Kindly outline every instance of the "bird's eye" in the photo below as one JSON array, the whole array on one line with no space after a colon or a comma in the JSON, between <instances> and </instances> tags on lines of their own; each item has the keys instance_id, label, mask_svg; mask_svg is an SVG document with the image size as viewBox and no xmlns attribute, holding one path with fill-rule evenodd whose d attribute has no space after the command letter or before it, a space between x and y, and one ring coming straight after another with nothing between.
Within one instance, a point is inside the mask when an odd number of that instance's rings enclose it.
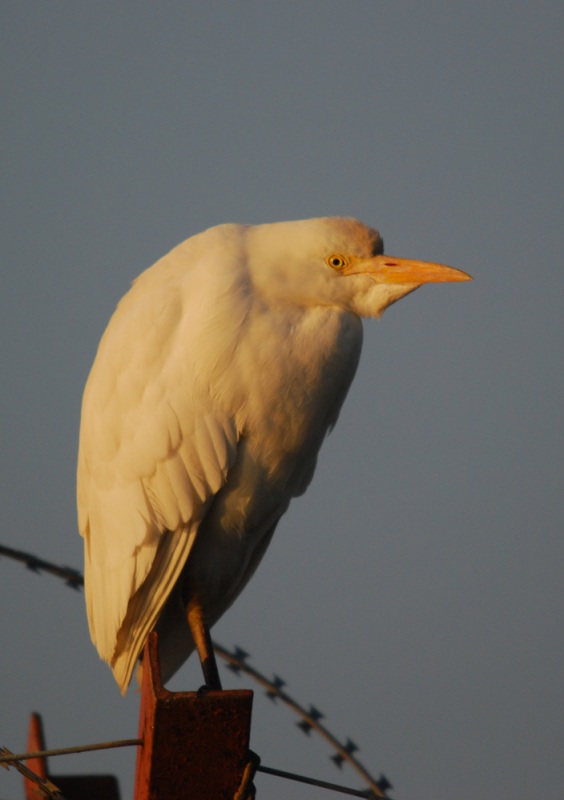
<instances>
[{"instance_id":1,"label":"bird's eye","mask_svg":"<svg viewBox=\"0 0 564 800\"><path fill-rule=\"evenodd\" d=\"M347 260L342 256L337 254L333 254L326 259L328 265L334 269L338 270L342 270L346 266Z\"/></svg>"}]
</instances>

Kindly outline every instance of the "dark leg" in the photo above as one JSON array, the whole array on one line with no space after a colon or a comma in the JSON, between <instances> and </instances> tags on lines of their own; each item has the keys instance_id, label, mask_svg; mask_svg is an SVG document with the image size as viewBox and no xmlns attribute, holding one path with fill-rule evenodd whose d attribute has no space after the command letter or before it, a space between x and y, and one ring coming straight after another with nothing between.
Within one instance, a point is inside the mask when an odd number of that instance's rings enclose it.
<instances>
[{"instance_id":1,"label":"dark leg","mask_svg":"<svg viewBox=\"0 0 564 800\"><path fill-rule=\"evenodd\" d=\"M205 683L210 690L220 690L222 689L210 634L209 629L205 621L203 610L201 604L197 598L192 598L189 603L187 610L187 619L196 647L202 667Z\"/></svg>"}]
</instances>

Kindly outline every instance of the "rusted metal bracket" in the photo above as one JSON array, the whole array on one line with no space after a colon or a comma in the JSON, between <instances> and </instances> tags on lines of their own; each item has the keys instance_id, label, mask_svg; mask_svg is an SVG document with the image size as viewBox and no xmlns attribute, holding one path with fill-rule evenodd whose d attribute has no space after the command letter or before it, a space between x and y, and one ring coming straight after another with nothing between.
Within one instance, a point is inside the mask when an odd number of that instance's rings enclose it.
<instances>
[{"instance_id":1,"label":"rusted metal bracket","mask_svg":"<svg viewBox=\"0 0 564 800\"><path fill-rule=\"evenodd\" d=\"M158 656L158 635L153 632L149 636L144 653L139 735L144 744L138 746L134 800L201 800L205 798L233 800L242 782L245 769L249 761L249 745L253 692L248 690L226 691L170 692L162 686Z\"/></svg>"},{"instance_id":2,"label":"rusted metal bracket","mask_svg":"<svg viewBox=\"0 0 564 800\"><path fill-rule=\"evenodd\" d=\"M110 775L72 775L50 776L47 767L47 759L43 756L27 760L27 766L44 781L52 782L60 791L66 800L120 800L118 785L116 778ZM34 753L46 750L42 718L38 713L32 713L30 720L27 748L28 752ZM45 794L35 781L24 778L24 784L25 796L26 800L45 800Z\"/></svg>"}]
</instances>

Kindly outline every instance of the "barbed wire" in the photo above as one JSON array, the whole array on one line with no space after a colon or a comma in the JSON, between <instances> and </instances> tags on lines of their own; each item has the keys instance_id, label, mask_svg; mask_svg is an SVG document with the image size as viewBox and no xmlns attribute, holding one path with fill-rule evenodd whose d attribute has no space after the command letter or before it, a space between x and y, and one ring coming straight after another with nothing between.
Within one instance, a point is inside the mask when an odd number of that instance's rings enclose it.
<instances>
[{"instance_id":1,"label":"barbed wire","mask_svg":"<svg viewBox=\"0 0 564 800\"><path fill-rule=\"evenodd\" d=\"M68 586L76 590L83 587L84 583L83 575L78 571L72 568L65 566L58 566L46 561L26 552L10 548L4 545L0 544L0 556L5 556L24 564L29 570L38 574L42 572L46 572L55 576L63 579Z\"/></svg>"},{"instance_id":2,"label":"barbed wire","mask_svg":"<svg viewBox=\"0 0 564 800\"><path fill-rule=\"evenodd\" d=\"M286 682L276 674L270 679L246 662L250 654L236 645L232 653L215 641L213 645L216 653L227 662L227 668L239 677L242 672L264 688L266 696L273 702L280 700L302 719L297 725L304 734L309 735L313 729L324 739L335 752L330 758L340 770L345 762L362 777L369 789L360 793L334 784L318 783L326 788L334 787L333 791L339 791L361 797L390 799L385 793L392 786L382 773L377 781L354 755L360 748L348 737L343 745L321 722L325 715L310 703L308 710L291 697L284 689ZM55 565L32 554L0 544L0 555L22 563L29 569L37 574L44 572L64 580L69 587L78 590L84 586L84 579L82 574L74 568ZM257 771L288 777L295 774L260 766ZM318 780L295 775L294 779L306 783ZM83 746L87 749L105 749L105 744L97 746ZM55 751L48 751L50 755L63 754ZM130 740L130 744L138 744L140 740ZM118 743L110 744L106 746L126 746ZM0 764L10 759L0 757ZM11 756L19 760L24 760L22 756ZM70 752L72 748L64 749Z\"/></svg>"},{"instance_id":3,"label":"barbed wire","mask_svg":"<svg viewBox=\"0 0 564 800\"><path fill-rule=\"evenodd\" d=\"M213 647L217 653L228 662L228 668L238 675L243 672L266 689L266 696L274 702L279 698L303 720L296 725L308 736L313 728L337 752L331 758L338 768L342 768L343 763L347 762L367 783L377 797L385 797L385 791L392 786L382 774L377 781L353 754L360 748L348 737L344 745L319 721L325 717L315 706L310 705L308 710L292 698L282 689L287 683L276 674L272 681L246 662L249 654L237 646L233 654L215 642Z\"/></svg>"}]
</instances>

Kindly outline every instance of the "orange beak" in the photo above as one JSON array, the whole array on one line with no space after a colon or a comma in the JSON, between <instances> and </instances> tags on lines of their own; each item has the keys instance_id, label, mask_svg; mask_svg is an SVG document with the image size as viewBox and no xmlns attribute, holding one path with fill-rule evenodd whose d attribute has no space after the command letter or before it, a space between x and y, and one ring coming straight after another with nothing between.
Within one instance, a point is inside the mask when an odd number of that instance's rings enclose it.
<instances>
[{"instance_id":1,"label":"orange beak","mask_svg":"<svg viewBox=\"0 0 564 800\"><path fill-rule=\"evenodd\" d=\"M344 275L363 274L371 275L377 283L400 284L419 284L441 282L452 282L473 280L471 276L460 270L445 265L384 255L379 255L369 259L355 259L342 270Z\"/></svg>"}]
</instances>

